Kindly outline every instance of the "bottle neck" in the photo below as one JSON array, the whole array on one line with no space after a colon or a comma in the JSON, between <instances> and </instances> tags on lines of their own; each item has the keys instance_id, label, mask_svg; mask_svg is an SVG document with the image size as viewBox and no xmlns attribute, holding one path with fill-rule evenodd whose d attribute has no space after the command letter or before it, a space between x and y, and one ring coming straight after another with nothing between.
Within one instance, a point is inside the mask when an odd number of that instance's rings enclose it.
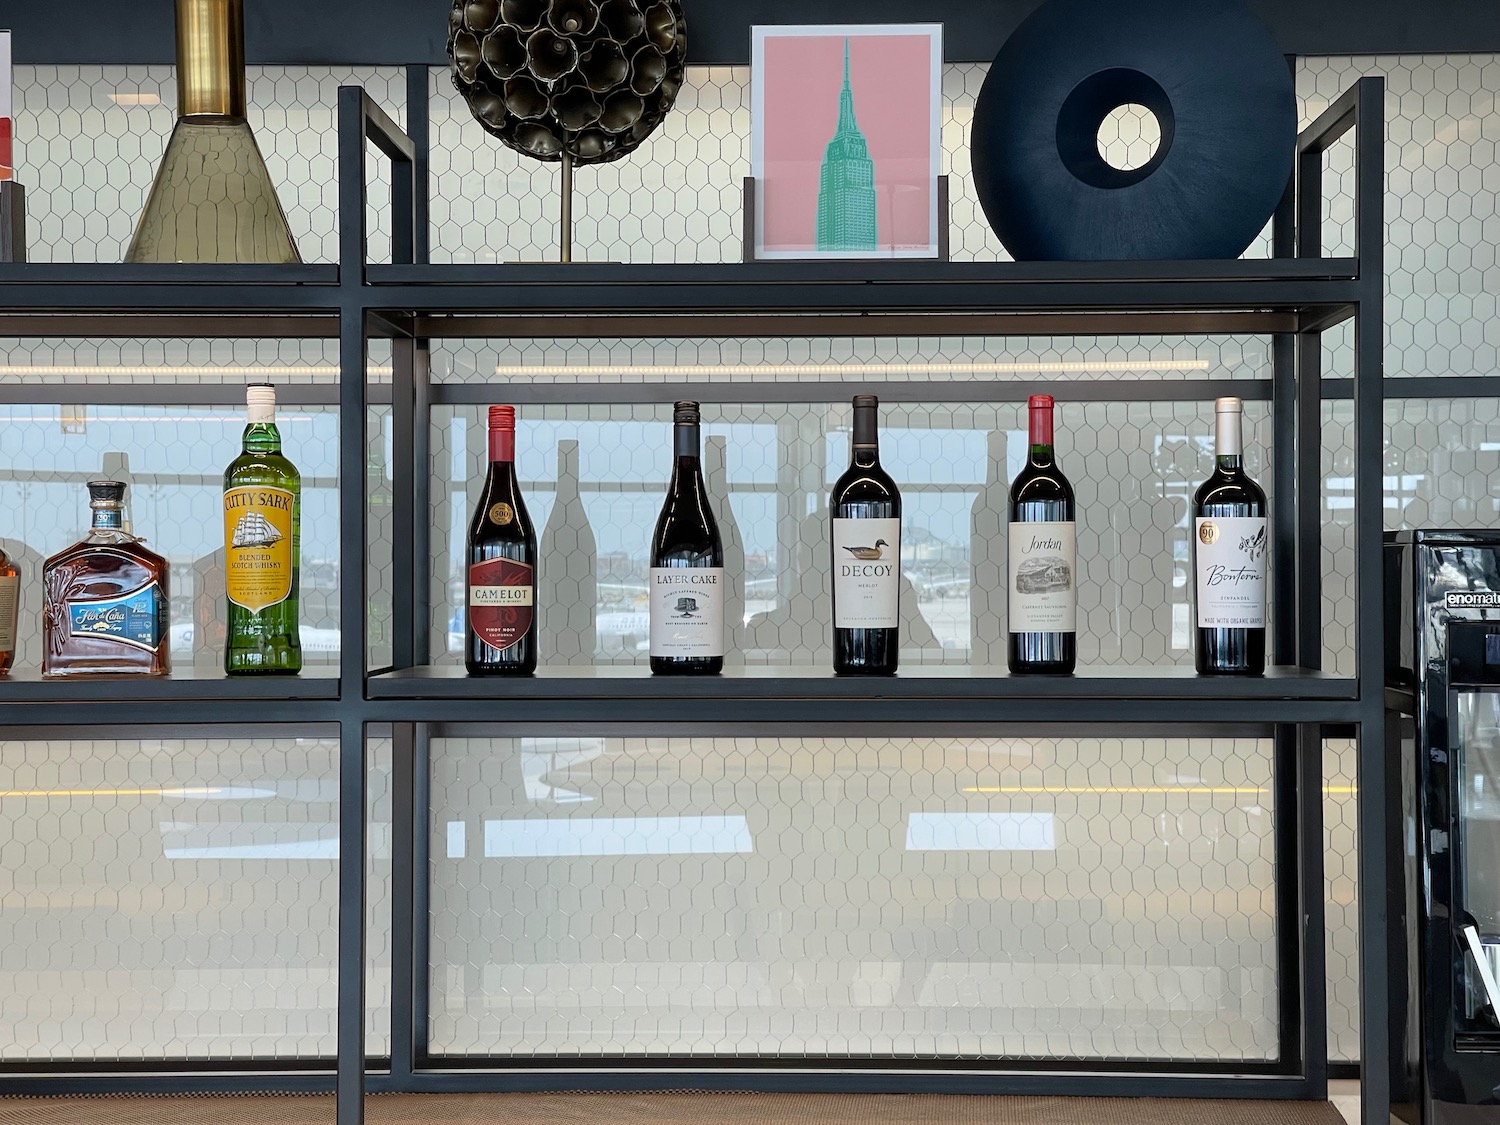
<instances>
[{"instance_id":1,"label":"bottle neck","mask_svg":"<svg viewBox=\"0 0 1500 1125\"><path fill-rule=\"evenodd\" d=\"M488 434L488 451L489 459L492 464L504 463L513 465L515 458L515 430L489 429Z\"/></svg>"},{"instance_id":2,"label":"bottle neck","mask_svg":"<svg viewBox=\"0 0 1500 1125\"><path fill-rule=\"evenodd\" d=\"M877 409L873 406L855 406L854 411L854 420L852 440L852 463L862 468L872 467L879 463Z\"/></svg>"},{"instance_id":3,"label":"bottle neck","mask_svg":"<svg viewBox=\"0 0 1500 1125\"><path fill-rule=\"evenodd\" d=\"M679 468L690 462L692 468L698 469L701 459L700 424L679 422L674 424L674 457Z\"/></svg>"},{"instance_id":4,"label":"bottle neck","mask_svg":"<svg viewBox=\"0 0 1500 1125\"><path fill-rule=\"evenodd\" d=\"M260 453L279 454L281 450L281 437L275 422L251 422L246 425L243 435L242 444L244 453Z\"/></svg>"},{"instance_id":5,"label":"bottle neck","mask_svg":"<svg viewBox=\"0 0 1500 1125\"><path fill-rule=\"evenodd\" d=\"M1242 467L1242 414L1237 411L1225 411L1216 413L1216 428L1215 443L1216 463L1219 470L1229 472L1239 471Z\"/></svg>"},{"instance_id":6,"label":"bottle neck","mask_svg":"<svg viewBox=\"0 0 1500 1125\"><path fill-rule=\"evenodd\" d=\"M97 531L123 531L123 510L119 508L92 508L92 530Z\"/></svg>"},{"instance_id":7,"label":"bottle neck","mask_svg":"<svg viewBox=\"0 0 1500 1125\"><path fill-rule=\"evenodd\" d=\"M1031 407L1029 411L1029 458L1032 463L1045 465L1053 463L1055 458L1054 443L1054 415L1052 407Z\"/></svg>"}]
</instances>

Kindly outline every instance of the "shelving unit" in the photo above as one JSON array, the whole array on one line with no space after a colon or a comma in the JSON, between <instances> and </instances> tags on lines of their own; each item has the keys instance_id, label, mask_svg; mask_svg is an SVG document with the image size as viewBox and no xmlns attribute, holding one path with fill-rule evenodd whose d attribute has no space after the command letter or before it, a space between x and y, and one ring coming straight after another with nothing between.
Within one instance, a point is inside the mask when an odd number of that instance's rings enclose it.
<instances>
[{"instance_id":1,"label":"shelving unit","mask_svg":"<svg viewBox=\"0 0 1500 1125\"><path fill-rule=\"evenodd\" d=\"M1383 82L1365 78L1299 138L1296 178L1276 216L1272 260L1051 264L833 263L672 266L591 265L439 266L420 264L425 218L418 149L358 87L343 88L339 108L341 259L339 267L0 266L0 335L338 337L342 375L337 387L288 387L287 401L336 403L340 411L342 657L335 673L261 682L186 675L154 684L50 683L22 674L0 682L0 725L78 727L92 708L110 725L337 722L340 731L338 1123L361 1122L363 1089L676 1088L923 1090L1321 1098L1327 1079L1324 981L1321 739L1327 730L1353 731L1359 742L1363 1058L1385 1058L1384 717L1381 567ZM1193 733L1251 728L1274 736L1280 1060L1261 1068L1063 1061L1055 1068L904 1058L845 1065L836 1059L573 1060L566 1065L484 1069L426 1056L427 742L441 723L556 731L606 723L646 732L692 728L748 734L817 727L908 732L933 726L1064 731L1088 725ZM547 669L533 680L472 680L429 663L430 418L434 405L490 402L494 387L432 383L427 342L446 337L616 337L1144 334L1258 333L1275 337L1271 380L1069 381L1080 399L1198 401L1228 392L1271 402L1273 424L1273 669L1263 680L1207 680L1174 669L1084 669L1072 680L1021 679L987 668L927 666L888 680L837 679L821 668L743 668L716 679L652 679L643 668ZM1355 402L1358 666L1352 678L1322 674L1320 410L1329 393ZM375 723L394 730L393 1057L367 1061L364 1053L367 735ZM394 428L393 668L368 668L365 430L368 407L390 401ZM841 402L845 382L534 385L506 387L510 402ZM1357 147L1358 251L1354 258L1321 258L1321 152L1351 130ZM238 387L0 384L0 402L238 403ZM365 262L366 140L394 163L394 265ZM1044 382L882 383L888 401L1015 401ZM164 1087L161 1076L0 1074L4 1094ZM1320 333L1352 319L1358 364L1352 382L1329 387L1321 378ZM291 1088L329 1079L262 1071L192 1078L198 1089ZM389 386L368 381L368 354L375 339L392 343L395 373ZM1385 1076L1368 1066L1363 1085L1367 1120L1386 1112Z\"/></svg>"}]
</instances>

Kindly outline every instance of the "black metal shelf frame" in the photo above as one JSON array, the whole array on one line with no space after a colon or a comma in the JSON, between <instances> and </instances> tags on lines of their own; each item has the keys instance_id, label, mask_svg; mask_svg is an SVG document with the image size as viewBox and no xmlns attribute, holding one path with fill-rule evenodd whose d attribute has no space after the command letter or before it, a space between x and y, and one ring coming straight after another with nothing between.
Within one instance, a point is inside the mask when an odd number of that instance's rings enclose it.
<instances>
[{"instance_id":1,"label":"black metal shelf frame","mask_svg":"<svg viewBox=\"0 0 1500 1125\"><path fill-rule=\"evenodd\" d=\"M0 266L0 336L338 336L339 382L286 387L287 401L340 407L341 654L337 681L237 694L223 681L128 695L19 680L0 685L0 725L76 727L85 697L106 706L112 724L337 723L340 733L338 1048L331 1073L169 1074L1 1073L0 1093L336 1085L338 1125L361 1123L365 1089L701 1088L915 1090L1322 1098L1327 1088L1323 939L1322 737L1335 730L1358 736L1363 1058L1385 1058L1383 720L1380 549L1384 396L1497 394L1499 380L1382 380L1383 81L1363 78L1299 137L1295 173L1273 223L1273 259L1226 262L986 264L904 262L637 266L614 265L434 266L426 264L426 68L412 68L408 137L356 86L339 91L340 262L337 267ZM1273 404L1274 662L1284 670L1255 685L1220 685L1137 669L1036 689L978 670L934 669L864 688L790 669L693 686L550 673L527 685L476 685L420 671L427 663L430 410L436 405L489 401L492 388L431 381L429 341L457 337L625 337L1125 334L1271 334L1274 367L1270 380L1066 380L1081 398L1103 401L1196 400L1230 392ZM653 728L664 697L693 729L752 733L782 724L865 724L895 732L1100 724L1222 733L1241 727L1274 736L1279 1054L1274 1065L986 1062L889 1058L876 1064L790 1058L656 1062L580 1058L561 1068L512 1060L432 1059L426 1048L428 744L444 724L471 723L486 731ZM1324 399L1353 400L1358 602L1356 674L1348 679L1321 676L1320 433ZM364 1057L367 734L387 723L395 734L392 1057ZM366 411L390 403L394 428L394 670L367 669L367 513L363 482ZM846 383L507 385L511 402L654 402L686 393L710 401L842 401ZM0 384L2 402L238 403L239 387L182 385ZM1322 152L1352 131L1356 147L1356 255L1332 259L1321 256ZM393 162L393 263L369 265L365 245L367 144ZM881 383L890 401L1014 401L1046 383ZM1321 333L1352 319L1356 360L1352 380L1322 379ZM370 342L391 342L392 382L368 381ZM1385 1113L1384 1068L1364 1072L1364 1112Z\"/></svg>"}]
</instances>

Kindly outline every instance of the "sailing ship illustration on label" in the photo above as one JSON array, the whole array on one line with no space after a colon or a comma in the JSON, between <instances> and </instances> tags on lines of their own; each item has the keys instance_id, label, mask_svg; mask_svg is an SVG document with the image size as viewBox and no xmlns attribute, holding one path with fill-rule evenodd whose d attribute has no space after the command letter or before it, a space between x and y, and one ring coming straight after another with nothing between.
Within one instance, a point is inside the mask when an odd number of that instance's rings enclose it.
<instances>
[{"instance_id":1,"label":"sailing ship illustration on label","mask_svg":"<svg viewBox=\"0 0 1500 1125\"><path fill-rule=\"evenodd\" d=\"M260 512L252 512L241 517L232 534L231 546L236 548L249 547L268 547L282 540L285 536Z\"/></svg>"},{"instance_id":2,"label":"sailing ship illustration on label","mask_svg":"<svg viewBox=\"0 0 1500 1125\"><path fill-rule=\"evenodd\" d=\"M289 490L264 486L243 486L226 490L224 501L227 593L232 602L256 613L285 600L292 593L294 563L293 540L289 529L293 527L296 496Z\"/></svg>"}]
</instances>

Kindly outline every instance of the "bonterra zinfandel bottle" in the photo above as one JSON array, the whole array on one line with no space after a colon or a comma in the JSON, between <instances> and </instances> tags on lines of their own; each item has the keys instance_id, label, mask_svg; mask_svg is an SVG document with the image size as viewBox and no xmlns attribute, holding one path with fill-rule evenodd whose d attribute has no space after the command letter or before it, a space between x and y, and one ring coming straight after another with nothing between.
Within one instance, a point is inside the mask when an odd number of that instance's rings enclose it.
<instances>
[{"instance_id":1,"label":"bonterra zinfandel bottle","mask_svg":"<svg viewBox=\"0 0 1500 1125\"><path fill-rule=\"evenodd\" d=\"M241 455L231 462L224 474L223 503L228 624L225 657L226 674L294 674L302 668L299 624L300 515L300 473L281 452L281 437L275 421L276 389L267 383L247 386L247 416Z\"/></svg>"}]
</instances>

